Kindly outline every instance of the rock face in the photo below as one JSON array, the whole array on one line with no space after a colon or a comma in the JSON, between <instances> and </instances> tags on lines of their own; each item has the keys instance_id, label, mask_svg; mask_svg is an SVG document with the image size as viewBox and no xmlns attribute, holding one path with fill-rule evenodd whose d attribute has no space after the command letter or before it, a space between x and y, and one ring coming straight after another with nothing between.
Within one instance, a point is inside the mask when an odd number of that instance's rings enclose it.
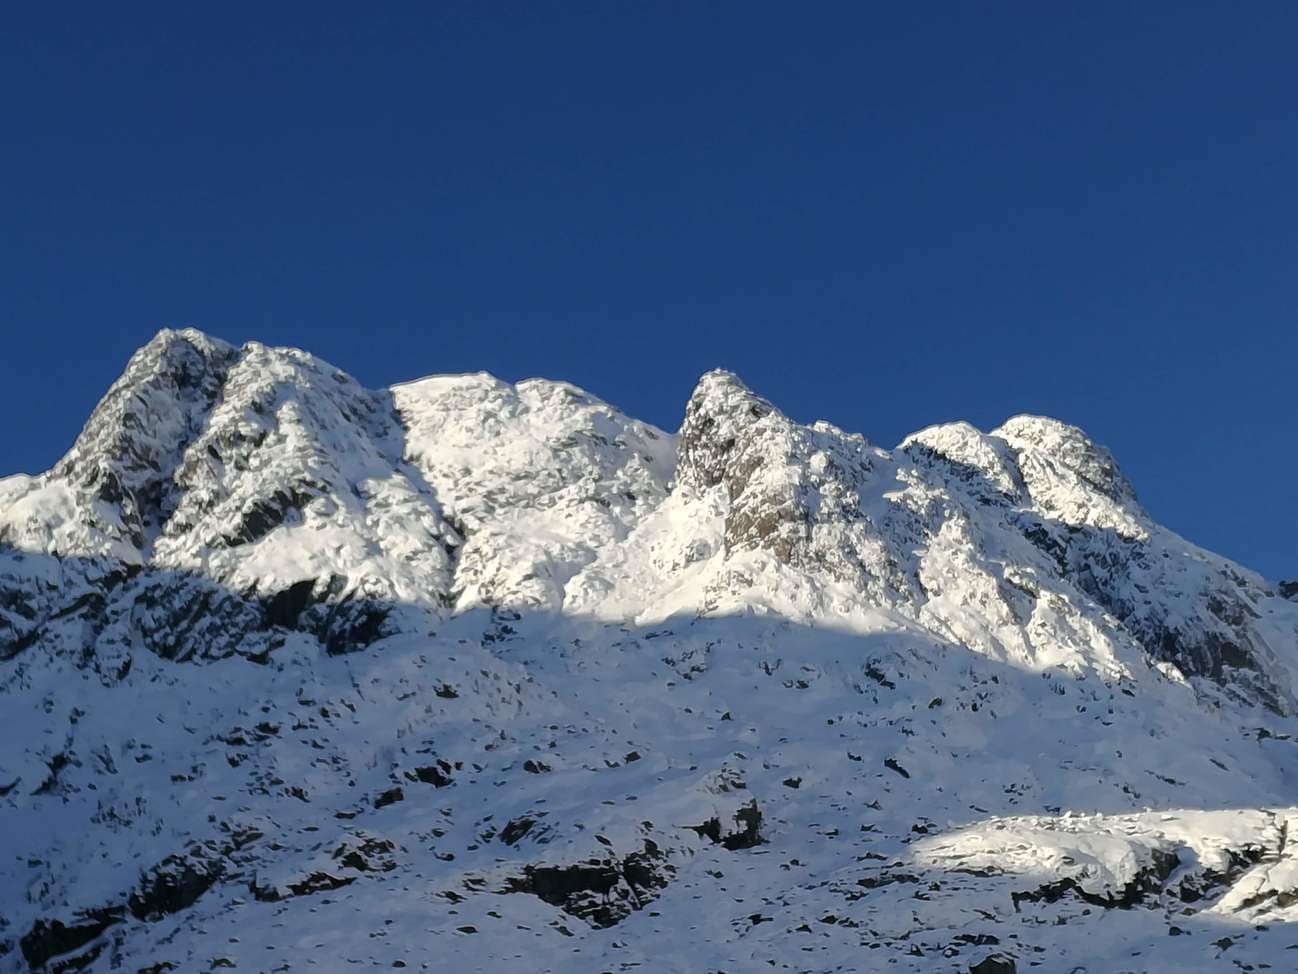
<instances>
[{"instance_id":1,"label":"rock face","mask_svg":"<svg viewBox=\"0 0 1298 974\"><path fill-rule=\"evenodd\" d=\"M825 423L797 424L725 371L702 377L673 436L562 383L441 375L378 391L301 351L229 344L188 330L162 333L132 358L66 456L47 473L0 483L0 971L278 969L349 964L489 970L653 969L858 968L863 951L898 970L1016 971L1045 958L1062 969L1214 969L1225 950L1236 963L1285 969L1286 924L1298 919L1298 877L1287 839L1298 801L1298 604L1294 590L1195 547L1154 522L1108 450L1059 421L1023 415L986 434L962 422L927 428L888 451Z\"/></svg>"}]
</instances>

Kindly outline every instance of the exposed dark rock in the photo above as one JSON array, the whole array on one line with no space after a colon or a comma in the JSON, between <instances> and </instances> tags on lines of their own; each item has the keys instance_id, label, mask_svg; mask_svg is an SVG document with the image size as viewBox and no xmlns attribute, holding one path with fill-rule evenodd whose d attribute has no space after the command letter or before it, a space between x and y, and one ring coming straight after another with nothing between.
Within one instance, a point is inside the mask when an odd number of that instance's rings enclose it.
<instances>
[{"instance_id":1,"label":"exposed dark rock","mask_svg":"<svg viewBox=\"0 0 1298 974\"><path fill-rule=\"evenodd\" d=\"M284 889L291 896L295 897L336 890L355 882L356 876L339 877L322 871L316 871L299 881L286 884L282 889L276 886L266 887L261 886L254 880L250 885L250 889L255 899L265 902L274 902L284 898Z\"/></svg>"},{"instance_id":2,"label":"exposed dark rock","mask_svg":"<svg viewBox=\"0 0 1298 974\"><path fill-rule=\"evenodd\" d=\"M911 777L908 771L898 762L892 758L888 758L883 762L886 767L903 777L908 779Z\"/></svg>"},{"instance_id":3,"label":"exposed dark rock","mask_svg":"<svg viewBox=\"0 0 1298 974\"><path fill-rule=\"evenodd\" d=\"M63 770L71 764L76 763L72 755L65 751L60 751L47 760L48 775L32 793L34 795L40 795L52 793L58 785L59 777Z\"/></svg>"},{"instance_id":4,"label":"exposed dark rock","mask_svg":"<svg viewBox=\"0 0 1298 974\"><path fill-rule=\"evenodd\" d=\"M732 851L751 848L765 841L759 833L763 818L755 799L738 809L733 817L734 827L724 830L720 818L714 817L699 825L689 827L701 836Z\"/></svg>"},{"instance_id":5,"label":"exposed dark rock","mask_svg":"<svg viewBox=\"0 0 1298 974\"><path fill-rule=\"evenodd\" d=\"M593 860L570 866L526 866L523 876L509 880L507 892L531 894L569 914L580 918L597 928L610 927L653 900L670 881L675 871L655 842L645 839L643 850L618 859Z\"/></svg>"},{"instance_id":6,"label":"exposed dark rock","mask_svg":"<svg viewBox=\"0 0 1298 974\"><path fill-rule=\"evenodd\" d=\"M771 404L750 392L736 376L718 369L702 377L689 401L677 443L678 475L683 482L705 488L717 485L725 479L729 460L742 428L775 411Z\"/></svg>"},{"instance_id":7,"label":"exposed dark rock","mask_svg":"<svg viewBox=\"0 0 1298 974\"><path fill-rule=\"evenodd\" d=\"M124 911L119 906L97 910L84 911L68 924L56 919L37 919L29 932L19 940L20 949L29 966L33 968L41 967L53 958L81 949L100 935L111 926L122 921Z\"/></svg>"},{"instance_id":8,"label":"exposed dark rock","mask_svg":"<svg viewBox=\"0 0 1298 974\"><path fill-rule=\"evenodd\" d=\"M223 541L231 547L252 543L259 540L300 512L315 497L327 492L325 485L309 482L277 488L267 496L257 499L242 512L239 523L233 531L223 537Z\"/></svg>"},{"instance_id":9,"label":"exposed dark rock","mask_svg":"<svg viewBox=\"0 0 1298 974\"><path fill-rule=\"evenodd\" d=\"M535 824L535 819L528 817L520 817L509 822L501 829L498 838L507 845L513 845L525 837Z\"/></svg>"},{"instance_id":10,"label":"exposed dark rock","mask_svg":"<svg viewBox=\"0 0 1298 974\"><path fill-rule=\"evenodd\" d=\"M315 635L323 644L330 655L342 655L361 650L389 633L386 624L391 611L389 606L370 600L345 599L330 604L313 606L303 614L301 627Z\"/></svg>"},{"instance_id":11,"label":"exposed dark rock","mask_svg":"<svg viewBox=\"0 0 1298 974\"><path fill-rule=\"evenodd\" d=\"M70 974L70 972L83 970L91 966L103 952L108 945L105 941L97 941L78 953L74 953L56 958L48 962L44 970L48 974Z\"/></svg>"},{"instance_id":12,"label":"exposed dark rock","mask_svg":"<svg viewBox=\"0 0 1298 974\"><path fill-rule=\"evenodd\" d=\"M355 877L336 877L324 872L317 872L312 874L304 880L298 883L289 884L289 889L294 896L299 896L337 889L345 886L355 881Z\"/></svg>"},{"instance_id":13,"label":"exposed dark rock","mask_svg":"<svg viewBox=\"0 0 1298 974\"><path fill-rule=\"evenodd\" d=\"M1067 543L1061 536L1065 532L1057 525L1048 525L1037 518L1027 514L1019 514L1012 520L1019 528L1025 538L1044 554L1050 558L1061 573L1067 569Z\"/></svg>"},{"instance_id":14,"label":"exposed dark rock","mask_svg":"<svg viewBox=\"0 0 1298 974\"><path fill-rule=\"evenodd\" d=\"M199 899L225 873L222 860L201 847L194 847L184 854L168 857L148 871L128 898L127 905L132 915L141 920L157 920L187 908Z\"/></svg>"},{"instance_id":15,"label":"exposed dark rock","mask_svg":"<svg viewBox=\"0 0 1298 974\"><path fill-rule=\"evenodd\" d=\"M374 799L374 807L377 809L382 808L400 801L404 800L404 791L400 786L396 786L382 793Z\"/></svg>"},{"instance_id":16,"label":"exposed dark rock","mask_svg":"<svg viewBox=\"0 0 1298 974\"><path fill-rule=\"evenodd\" d=\"M266 617L268 624L289 628L296 626L302 614L312 601L312 596L316 583L314 579L306 579L295 583L283 590L263 600L265 607Z\"/></svg>"},{"instance_id":17,"label":"exposed dark rock","mask_svg":"<svg viewBox=\"0 0 1298 974\"><path fill-rule=\"evenodd\" d=\"M1213 895L1232 883L1248 870L1263 860L1266 852L1261 845L1227 850L1228 865L1225 870L1203 869L1191 871L1169 890L1185 903L1194 903ZM1272 896L1283 898L1283 894L1271 891L1254 898L1247 898L1238 908L1247 909Z\"/></svg>"},{"instance_id":18,"label":"exposed dark rock","mask_svg":"<svg viewBox=\"0 0 1298 974\"><path fill-rule=\"evenodd\" d=\"M1089 904L1104 908L1130 909L1141 904L1148 895L1162 889L1164 883L1181 862L1175 853L1153 848L1150 864L1139 870L1130 882L1119 891L1100 894L1087 891L1073 878L1067 877L1029 891L1013 892L1011 896L1016 912L1021 902L1037 902L1054 903L1066 895L1071 894Z\"/></svg>"},{"instance_id":19,"label":"exposed dark rock","mask_svg":"<svg viewBox=\"0 0 1298 974\"><path fill-rule=\"evenodd\" d=\"M390 855L395 851L395 844L389 840L371 836L359 835L347 839L335 850L332 857L345 867L361 872L386 872L396 868L396 863Z\"/></svg>"},{"instance_id":20,"label":"exposed dark rock","mask_svg":"<svg viewBox=\"0 0 1298 974\"><path fill-rule=\"evenodd\" d=\"M86 518L95 522L95 528L138 548L143 545L147 532L163 524L176 505L174 476L185 447L201 430L239 353L234 349L194 331L163 331L136 353L90 417L72 449L55 468L54 473L102 502L112 514L101 514L88 504ZM158 428L166 429L170 435L160 438Z\"/></svg>"},{"instance_id":21,"label":"exposed dark rock","mask_svg":"<svg viewBox=\"0 0 1298 974\"><path fill-rule=\"evenodd\" d=\"M132 640L161 658L177 661L196 659L218 659L265 650L270 640L266 616L257 601L244 599L216 583L193 576L171 573L151 572L143 575L123 593L131 599L110 612L111 618L127 622Z\"/></svg>"},{"instance_id":22,"label":"exposed dark rock","mask_svg":"<svg viewBox=\"0 0 1298 974\"><path fill-rule=\"evenodd\" d=\"M24 584L21 576L0 576L0 661L12 658L47 638L47 629L50 623L59 619L83 618L91 632L101 628L106 598L102 587L80 588L67 581L65 590L54 592L37 590ZM25 559L22 552L8 549L0 537L0 555L11 555L20 566ZM106 579L100 583L105 587L109 584Z\"/></svg>"},{"instance_id":23,"label":"exposed dark rock","mask_svg":"<svg viewBox=\"0 0 1298 974\"><path fill-rule=\"evenodd\" d=\"M1016 974L1017 969L1015 960L1010 956L999 953L993 953L969 967L969 974Z\"/></svg>"},{"instance_id":24,"label":"exposed dark rock","mask_svg":"<svg viewBox=\"0 0 1298 974\"><path fill-rule=\"evenodd\" d=\"M405 777L409 780L433 785L439 788L453 784L453 779L450 774L451 766L447 761L439 761L436 765L421 766L405 773Z\"/></svg>"},{"instance_id":25,"label":"exposed dark rock","mask_svg":"<svg viewBox=\"0 0 1298 974\"><path fill-rule=\"evenodd\" d=\"M772 450L785 453L794 448L794 426L769 404L749 391L734 375L716 370L702 377L688 404L677 447L679 482L702 489L723 485L730 504L723 531L727 550L760 549L769 551L782 561L790 564L810 533L809 514L798 479L780 478L768 482L757 475L771 461Z\"/></svg>"},{"instance_id":26,"label":"exposed dark rock","mask_svg":"<svg viewBox=\"0 0 1298 974\"><path fill-rule=\"evenodd\" d=\"M1230 694L1282 714L1287 710L1286 698L1264 664L1266 650L1254 645L1252 622L1258 615L1248 599L1264 595L1243 577L1234 576L1199 592L1196 612L1171 614L1164 603L1132 597L1138 590L1132 586L1132 578L1159 579L1161 567L1142 539L1121 537L1111 532L1087 526L1069 528L1065 561L1061 565L1062 573L1115 618L1142 647L1151 659L1173 664L1184 676L1212 681Z\"/></svg>"},{"instance_id":27,"label":"exposed dark rock","mask_svg":"<svg viewBox=\"0 0 1298 974\"><path fill-rule=\"evenodd\" d=\"M867 890L871 890L898 883L914 884L919 882L919 877L909 873L895 872L870 874L861 878L856 881L856 885ZM865 894L854 893L848 895L848 899L856 899Z\"/></svg>"}]
</instances>

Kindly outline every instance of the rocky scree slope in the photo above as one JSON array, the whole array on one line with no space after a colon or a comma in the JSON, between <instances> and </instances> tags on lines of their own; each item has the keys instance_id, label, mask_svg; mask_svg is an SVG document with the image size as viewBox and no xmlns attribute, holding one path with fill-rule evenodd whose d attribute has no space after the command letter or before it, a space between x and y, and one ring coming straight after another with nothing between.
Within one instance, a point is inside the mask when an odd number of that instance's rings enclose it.
<instances>
[{"instance_id":1,"label":"rocky scree slope","mask_svg":"<svg viewBox=\"0 0 1298 974\"><path fill-rule=\"evenodd\" d=\"M1072 426L1021 416L986 435L961 422L920 431L889 452L826 423L799 425L723 371L703 376L673 437L562 383L442 375L376 392L306 353L165 331L133 357L65 458L45 475L0 480L0 722L0 970L293 970L360 966L479 970L1052 970L1283 969L1297 942L1298 876L1286 839L1298 800L1298 605L1287 590L1179 538L1150 519L1112 457Z\"/></svg>"}]
</instances>

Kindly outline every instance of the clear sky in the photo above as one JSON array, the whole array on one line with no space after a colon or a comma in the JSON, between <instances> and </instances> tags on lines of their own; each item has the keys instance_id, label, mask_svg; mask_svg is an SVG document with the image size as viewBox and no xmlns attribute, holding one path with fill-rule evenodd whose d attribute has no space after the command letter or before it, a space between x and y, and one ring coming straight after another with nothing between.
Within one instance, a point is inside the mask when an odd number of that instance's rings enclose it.
<instances>
[{"instance_id":1,"label":"clear sky","mask_svg":"<svg viewBox=\"0 0 1298 974\"><path fill-rule=\"evenodd\" d=\"M511 380L536 375L570 380L643 418L674 430L697 375L727 366L797 419L825 418L887 447L927 424L961 418L987 430L1018 411L1049 414L1079 425L1113 450L1153 514L1189 538L1276 577L1298 576L1298 319L1298 6L1291 3L498 3L317 3L13 4L0 31L0 416L0 473L47 468L68 445L131 351L160 327L193 325L229 340L304 346L376 386L429 373L486 370Z\"/></svg>"}]
</instances>

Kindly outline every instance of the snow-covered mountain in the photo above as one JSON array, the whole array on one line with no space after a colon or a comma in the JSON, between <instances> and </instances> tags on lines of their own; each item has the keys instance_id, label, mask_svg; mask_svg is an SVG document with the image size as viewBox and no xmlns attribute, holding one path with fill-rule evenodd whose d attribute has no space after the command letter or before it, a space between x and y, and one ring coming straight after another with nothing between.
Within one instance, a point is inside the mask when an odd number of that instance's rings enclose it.
<instances>
[{"instance_id":1,"label":"snow-covered mountain","mask_svg":"<svg viewBox=\"0 0 1298 974\"><path fill-rule=\"evenodd\" d=\"M985 434L962 422L925 429L889 451L823 422L801 426L723 371L702 377L673 436L563 383L442 375L375 392L303 351L226 344L190 330L162 333L133 357L68 453L49 473L0 481L0 970L287 971L371 967L466 971L1128 971L1295 969L1298 863L1286 840L1298 812L1298 605L1294 591L1188 543L1152 520L1109 452L1059 421L1022 415Z\"/></svg>"}]
</instances>

